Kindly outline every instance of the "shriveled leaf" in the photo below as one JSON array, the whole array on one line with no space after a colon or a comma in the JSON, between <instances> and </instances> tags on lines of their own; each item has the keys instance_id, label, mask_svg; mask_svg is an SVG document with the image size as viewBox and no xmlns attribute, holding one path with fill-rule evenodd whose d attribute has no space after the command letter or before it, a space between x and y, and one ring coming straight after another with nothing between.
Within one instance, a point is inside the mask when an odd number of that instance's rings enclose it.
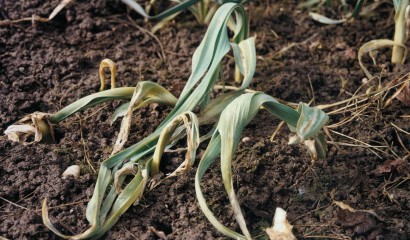
<instances>
[{"instance_id":1,"label":"shriveled leaf","mask_svg":"<svg viewBox=\"0 0 410 240\"><path fill-rule=\"evenodd\" d=\"M187 142L187 151L184 162L172 173L168 177L176 176L186 172L191 168L195 160L196 152L200 142L199 135L199 125L198 120L195 114L191 112L187 112L177 116L176 118L165 126L160 135L153 157L151 175L154 176L159 173L159 169L160 161L165 150L167 146L178 139L173 139L174 133L182 122L186 130Z\"/></svg>"},{"instance_id":2,"label":"shriveled leaf","mask_svg":"<svg viewBox=\"0 0 410 240\"><path fill-rule=\"evenodd\" d=\"M8 139L13 141L26 143L30 136L34 136L34 140L31 142L41 142L39 141L48 142L54 142L54 135L53 128L46 117L50 115L49 114L38 112L28 115L19 121L14 124L9 126L5 131L4 134L8 136Z\"/></svg>"},{"instance_id":3,"label":"shriveled leaf","mask_svg":"<svg viewBox=\"0 0 410 240\"><path fill-rule=\"evenodd\" d=\"M296 237L293 235L292 230L293 226L289 223L286 217L287 215L286 211L281 208L276 208L272 227L265 230L271 240L296 240Z\"/></svg>"},{"instance_id":4,"label":"shriveled leaf","mask_svg":"<svg viewBox=\"0 0 410 240\"><path fill-rule=\"evenodd\" d=\"M334 204L340 208L337 212L337 216L338 220L343 226L348 227L354 227L355 234L362 235L368 232L368 234L373 230L377 229L377 224L376 219L381 219L374 210L366 210L356 209L342 202L338 201L333 201Z\"/></svg>"},{"instance_id":5,"label":"shriveled leaf","mask_svg":"<svg viewBox=\"0 0 410 240\"><path fill-rule=\"evenodd\" d=\"M177 101L176 97L174 96L167 90L161 86L155 83L147 81L143 81L138 83L134 91L133 96L128 106L127 110L122 121L120 131L116 141L113 149L112 154L113 155L121 150L128 138L132 115L133 111L137 109L152 103L156 103L173 106Z\"/></svg>"},{"instance_id":6,"label":"shriveled leaf","mask_svg":"<svg viewBox=\"0 0 410 240\"><path fill-rule=\"evenodd\" d=\"M362 60L364 54L369 53L375 50L382 48L396 46L402 47L404 50L404 55L407 56L407 49L404 45L399 43L395 43L394 41L387 39L380 39L378 40L373 40L366 43L361 46L358 53L358 58L359 64L368 79L372 79L374 77L373 76L368 70L363 63ZM403 60L403 62L405 58L404 56Z\"/></svg>"},{"instance_id":7,"label":"shriveled leaf","mask_svg":"<svg viewBox=\"0 0 410 240\"><path fill-rule=\"evenodd\" d=\"M296 128L296 132L299 137L303 140L309 139L313 137L318 134L321 129L325 126L329 119L328 115L321 110L317 108L311 107L304 103L300 103L297 110L300 114L300 118L298 120Z\"/></svg>"},{"instance_id":8,"label":"shriveled leaf","mask_svg":"<svg viewBox=\"0 0 410 240\"><path fill-rule=\"evenodd\" d=\"M47 199L44 199L42 205L42 217L44 225L52 231L57 235L60 237L64 239L68 239L71 237L66 235L65 235L60 232L51 222L49 218L47 206Z\"/></svg>"},{"instance_id":9,"label":"shriveled leaf","mask_svg":"<svg viewBox=\"0 0 410 240\"><path fill-rule=\"evenodd\" d=\"M124 166L120 169L121 170L116 171L114 178L114 184L115 190L117 195L121 193L122 189L121 187L122 181L120 180L123 180L125 176L130 175L136 173L135 169L133 164L129 164Z\"/></svg>"},{"instance_id":10,"label":"shriveled leaf","mask_svg":"<svg viewBox=\"0 0 410 240\"><path fill-rule=\"evenodd\" d=\"M334 204L340 208L344 210L346 210L353 213L359 212L363 212L368 213L372 215L377 218L380 218L376 213L374 210L370 210L356 209L347 204L344 203L340 201L333 200L333 204Z\"/></svg>"},{"instance_id":11,"label":"shriveled leaf","mask_svg":"<svg viewBox=\"0 0 410 240\"><path fill-rule=\"evenodd\" d=\"M342 224L342 226L347 227L354 227L354 230L355 234L362 235L370 232L376 228L377 228L377 223L375 219L369 214L365 212L353 212L346 210L338 210L337 215L338 222Z\"/></svg>"},{"instance_id":12,"label":"shriveled leaf","mask_svg":"<svg viewBox=\"0 0 410 240\"><path fill-rule=\"evenodd\" d=\"M22 138L21 135L24 134L33 135L35 136L34 141L37 142L41 140L41 134L33 125L23 124L21 125L10 125L4 132L5 135L7 135L8 139L15 142L20 142Z\"/></svg>"}]
</instances>

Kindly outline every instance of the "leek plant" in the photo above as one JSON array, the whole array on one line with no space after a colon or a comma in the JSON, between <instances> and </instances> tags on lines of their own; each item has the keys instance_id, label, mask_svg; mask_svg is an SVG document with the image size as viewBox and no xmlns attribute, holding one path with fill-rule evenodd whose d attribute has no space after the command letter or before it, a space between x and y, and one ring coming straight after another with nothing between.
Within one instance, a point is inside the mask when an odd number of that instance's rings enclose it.
<instances>
[{"instance_id":1,"label":"leek plant","mask_svg":"<svg viewBox=\"0 0 410 240\"><path fill-rule=\"evenodd\" d=\"M405 45L407 38L407 33L406 10L409 5L409 0L393 0L395 14L394 18L395 24L394 40L387 39L383 39L373 40L368 42L361 46L359 50L358 57L359 63L362 69L365 73L368 79L374 78L373 76L364 65L362 62L362 58L365 53L375 53L378 49L386 47L391 47L393 48L391 60L392 64L404 64L407 54L407 48ZM375 61L372 55L373 60Z\"/></svg>"},{"instance_id":2,"label":"leek plant","mask_svg":"<svg viewBox=\"0 0 410 240\"><path fill-rule=\"evenodd\" d=\"M57 235L66 239L80 239L99 238L111 228L131 205L138 203L147 187L154 184L160 173L159 168L163 153L186 136L187 142L187 151L183 163L167 177L183 174L193 166L199 144L211 136L207 149L198 166L195 181L196 193L201 209L212 224L224 235L237 239L252 239L248 230L232 185L231 162L242 132L245 127L262 107L288 124L291 131L296 134L289 143L304 143L313 159L325 157L326 151L326 139L321 131L329 117L321 110L302 104L296 110L280 103L271 97L260 92L244 94L254 75L256 64L256 58L254 38L248 38L248 22L246 13L242 5L233 2L224 4L217 10L201 43L194 53L192 59L192 72L178 100L165 89L151 82L140 82L136 88L115 88L115 79L112 78L111 89L90 95L73 103L55 114L43 114L41 119L48 124L56 123L79 111L102 102L118 99L132 99L120 106L114 114L114 119L123 116L119 140L111 157L102 162L93 195L87 206L86 217L90 224L88 230L74 236L64 235L52 224L48 216L47 200L43 200L42 213L44 224ZM207 205L201 190L200 183L206 171L219 154L221 155L221 167L223 182L242 234L234 232L221 224L212 213ZM126 141L130 123L130 117L134 109L153 102L174 105L173 109L152 134L123 151L122 144ZM222 69L221 61L232 48L236 66L242 77L241 86L237 89L211 99L211 93ZM199 137L199 126L214 124L213 129L203 137ZM100 66L109 67L113 73L112 62L106 61ZM233 29L234 34L231 42L228 36L228 29ZM201 109L198 115L192 112L198 105ZM42 128L36 128L39 133ZM102 87L104 81L102 76Z\"/></svg>"}]
</instances>

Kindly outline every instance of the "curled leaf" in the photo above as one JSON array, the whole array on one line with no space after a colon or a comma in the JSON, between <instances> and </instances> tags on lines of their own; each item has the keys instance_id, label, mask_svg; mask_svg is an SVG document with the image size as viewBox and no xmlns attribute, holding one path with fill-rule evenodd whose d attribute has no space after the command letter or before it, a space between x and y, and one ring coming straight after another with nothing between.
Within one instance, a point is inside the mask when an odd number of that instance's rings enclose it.
<instances>
[{"instance_id":1,"label":"curled leaf","mask_svg":"<svg viewBox=\"0 0 410 240\"><path fill-rule=\"evenodd\" d=\"M174 120L167 124L162 131L159 138L156 149L153 156L151 175L154 176L159 173L159 166L162 155L167 146L177 139L173 139L174 133L177 128L182 122L186 130L187 142L187 152L185 156L185 161L172 173L168 177L176 176L186 172L191 168L195 160L196 152L200 142L199 135L199 125L198 120L194 113L190 112L186 112L177 116Z\"/></svg>"},{"instance_id":2,"label":"curled leaf","mask_svg":"<svg viewBox=\"0 0 410 240\"><path fill-rule=\"evenodd\" d=\"M116 81L115 76L116 78L116 69L115 64L112 60L108 59L104 59L101 63L99 69L99 75L101 84L100 91L103 91L105 88L105 74L104 72L106 68L109 68L111 77L111 89L115 88Z\"/></svg>"},{"instance_id":3,"label":"curled leaf","mask_svg":"<svg viewBox=\"0 0 410 240\"><path fill-rule=\"evenodd\" d=\"M119 178L122 176L124 176L134 174L135 176L136 172L133 165L131 164L132 165L127 165L121 168L120 170L116 171L114 178L114 185L116 193L116 194L120 194L122 190L120 185L121 185Z\"/></svg>"},{"instance_id":4,"label":"curled leaf","mask_svg":"<svg viewBox=\"0 0 410 240\"><path fill-rule=\"evenodd\" d=\"M71 0L62 0L54 9L48 18L41 17L34 15L32 17L28 17L15 20L1 20L0 22L0 26L4 26L17 23L24 22L32 22L36 21L41 22L47 22L51 20L64 8L70 3L73 1Z\"/></svg>"},{"instance_id":5,"label":"curled leaf","mask_svg":"<svg viewBox=\"0 0 410 240\"><path fill-rule=\"evenodd\" d=\"M47 204L47 200L46 197L43 201L42 206L42 217L44 225L57 235L62 238L64 239L68 239L71 237L66 235L65 235L60 232L51 222L49 218Z\"/></svg>"},{"instance_id":6,"label":"curled leaf","mask_svg":"<svg viewBox=\"0 0 410 240\"><path fill-rule=\"evenodd\" d=\"M373 78L373 76L368 70L363 63L362 60L364 54L373 52L375 50L382 48L395 46L400 47L404 49L404 56L402 60L402 64L404 61L407 55L407 47L402 44L394 42L394 41L387 39L379 39L377 40L373 40L366 43L361 46L358 53L358 58L359 64L366 76L369 80Z\"/></svg>"},{"instance_id":7,"label":"curled leaf","mask_svg":"<svg viewBox=\"0 0 410 240\"><path fill-rule=\"evenodd\" d=\"M121 124L120 132L118 136L112 152L112 155L120 151L128 138L129 130L131 123L131 119L133 111L137 109L152 103L156 103L174 106L177 101L176 97L174 96L167 90L161 86L155 83L147 81L142 81L144 82L139 82L135 89L132 97L125 114ZM116 114L121 113L120 111Z\"/></svg>"}]
</instances>

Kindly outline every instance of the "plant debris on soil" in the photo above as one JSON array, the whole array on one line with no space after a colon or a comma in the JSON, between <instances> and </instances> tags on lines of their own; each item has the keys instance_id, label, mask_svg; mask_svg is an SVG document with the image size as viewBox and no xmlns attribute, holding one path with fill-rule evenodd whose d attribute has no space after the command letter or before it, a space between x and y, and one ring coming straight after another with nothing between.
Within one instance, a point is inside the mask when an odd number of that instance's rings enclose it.
<instances>
[{"instance_id":1,"label":"plant debris on soil","mask_svg":"<svg viewBox=\"0 0 410 240\"><path fill-rule=\"evenodd\" d=\"M375 108L334 130L350 138L331 133L332 142L349 144L329 144L328 158L312 163L304 148L286 145L289 132L283 127L271 142L270 137L280 122L263 111L246 127L233 164L234 185L252 235L266 238L264 230L271 225L276 207L286 209L295 236L299 239L410 239L410 169L408 160L410 145L410 124L409 105L396 99L386 108ZM152 25L117 1L96 0L73 2L47 23L29 22L0 26L0 132L30 112L55 112L70 103L99 89L98 66L102 59L109 58L116 62L118 69L117 82L118 86L135 86L138 81L149 80L159 83L178 96L190 74L191 57L206 30L206 26L199 25L188 12L157 32L158 41L145 31ZM99 105L69 118L55 126L57 144L19 144L9 141L4 136L0 140L0 236L12 239L58 239L41 221L41 203L44 198L48 199L50 218L63 233L72 235L84 231L87 227L85 208L93 193L99 164L109 156L119 130L119 122L110 126L111 114L120 102ZM289 102L308 102L313 99L312 105L328 104L349 98L362 84L364 76L357 61L357 51L362 44L373 39L392 38L394 28L391 6L380 7L373 14L338 25L323 25L310 19L307 10L296 10L297 1L249 3L251 35L255 35L258 59L255 77L250 87ZM201 212L195 196L194 185L195 170L185 175L167 180L146 194L139 204L130 208L103 238L111 239L224 239ZM216 216L228 227L238 229L220 179L220 169L217 162L205 176L204 193ZM59 1L34 0L30 1L2 1L0 11L0 20L27 17L34 15L48 16ZM148 106L135 112L128 146L151 133L171 109L164 106ZM390 65L390 51L383 51L378 54L377 66L371 66L371 58L365 58L374 74L380 75L383 85L410 72L410 65L406 64L397 70ZM163 172L170 172L178 166L183 156L177 153L164 155ZM62 174L70 165L80 165L80 177L62 179ZM346 115L330 115L330 124L340 121ZM341 208L335 201L342 202L356 211ZM233 76L225 76L228 85L233 85ZM232 70L233 64L226 64Z\"/></svg>"}]
</instances>

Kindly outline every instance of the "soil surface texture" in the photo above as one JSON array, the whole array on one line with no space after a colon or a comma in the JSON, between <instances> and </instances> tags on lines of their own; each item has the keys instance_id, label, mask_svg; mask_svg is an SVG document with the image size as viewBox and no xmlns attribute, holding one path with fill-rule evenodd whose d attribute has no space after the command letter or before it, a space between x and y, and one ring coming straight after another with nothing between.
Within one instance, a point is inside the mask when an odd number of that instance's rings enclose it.
<instances>
[{"instance_id":1,"label":"soil surface texture","mask_svg":"<svg viewBox=\"0 0 410 240\"><path fill-rule=\"evenodd\" d=\"M331 129L327 158L313 163L304 146L287 146L289 131L284 125L273 140L269 139L281 121L264 111L260 112L245 129L233 163L235 189L252 236L267 240L264 229L271 226L276 207L280 207L286 210L295 235L298 239L410 239L410 177L409 173L410 125L409 105L395 99L383 109L376 102L353 120ZM153 25L130 10L120 1L94 0L90 1L74 1L49 22L24 22L0 27L0 132L26 115L37 111L53 113L80 98L99 91L98 66L105 57L117 63L117 86L135 86L138 81L147 80L157 82L178 97L191 71L191 57L206 31L206 26L198 24L190 12L185 12L153 35L148 31ZM55 126L57 144L38 143L25 145L12 142L2 136L0 140L0 236L10 239L59 239L42 223L41 204L44 198L48 199L50 219L62 233L73 235L83 232L88 226L85 216L86 205L93 193L100 163L109 156L119 131L120 121L110 125L111 116L120 101L99 105L70 117ZM373 39L392 39L394 32L393 6L385 3L369 14L339 25L323 25L312 20L305 9L297 9L297 1L258 1L246 4L250 19L250 36L256 36L257 67L254 79L249 88L263 92L288 102L309 102L313 105L329 104L347 99L358 90L357 94L364 94L370 85L358 89L366 79L358 63L357 56L360 46ZM143 196L138 205L130 207L113 228L104 235L103 239L159 239L154 230L165 233L167 239L226 239L208 221L201 211L195 196L194 180L197 163L191 173L167 180ZM220 164L216 162L205 175L202 187L208 202L220 221L230 228L240 231L234 217L221 181ZM0 1L0 20L37 16L47 17L61 0ZM164 106L147 106L135 112L128 146L151 134L172 108ZM364 62L373 74L379 75L383 86L410 72L410 65L406 64L398 68L390 64L391 49L379 51L376 66L370 57L364 56ZM162 171L169 172L179 165L185 155L174 153L165 155ZM61 179L67 166L79 164L82 172L79 178ZM225 68L226 85L234 85L232 61L228 59ZM330 124L335 124L351 116L351 112L330 115ZM336 6L317 10L333 18L341 18ZM329 113L346 105L325 109ZM344 204L350 206L356 212L343 209ZM200 154L206 147L201 145Z\"/></svg>"}]
</instances>

